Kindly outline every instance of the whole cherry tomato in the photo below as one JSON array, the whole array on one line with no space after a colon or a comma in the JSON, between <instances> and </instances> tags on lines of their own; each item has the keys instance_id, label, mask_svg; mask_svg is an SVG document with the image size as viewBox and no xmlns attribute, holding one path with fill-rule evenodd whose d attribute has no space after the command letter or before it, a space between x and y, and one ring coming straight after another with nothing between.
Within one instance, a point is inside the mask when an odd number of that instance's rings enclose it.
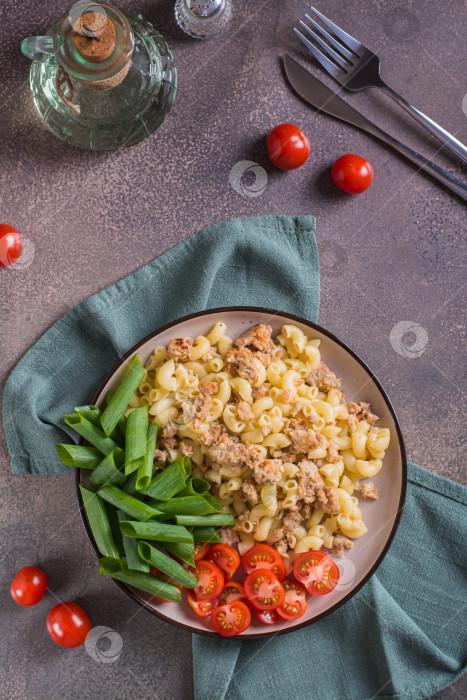
<instances>
[{"instance_id":1,"label":"whole cherry tomato","mask_svg":"<svg viewBox=\"0 0 467 700\"><path fill-rule=\"evenodd\" d=\"M23 606L31 606L37 604L42 598L47 588L48 582L46 574L40 568L33 566L28 566L20 569L13 578L10 588L10 592L12 597L15 602Z\"/></svg>"},{"instance_id":2,"label":"whole cherry tomato","mask_svg":"<svg viewBox=\"0 0 467 700\"><path fill-rule=\"evenodd\" d=\"M60 646L68 648L72 648L82 645L91 628L90 620L81 606L73 602L64 602L53 607L48 614L46 624L48 632L54 642Z\"/></svg>"},{"instance_id":3,"label":"whole cherry tomato","mask_svg":"<svg viewBox=\"0 0 467 700\"><path fill-rule=\"evenodd\" d=\"M267 138L266 145L269 157L273 164L279 168L285 170L290 170L298 168L303 165L308 158L310 153L310 142L300 128L290 123L284 123L275 127L269 134Z\"/></svg>"},{"instance_id":4,"label":"whole cherry tomato","mask_svg":"<svg viewBox=\"0 0 467 700\"><path fill-rule=\"evenodd\" d=\"M344 191L350 194L358 194L367 190L370 186L373 180L373 169L369 161L355 154L345 154L336 160L333 166L331 175L335 185Z\"/></svg>"},{"instance_id":5,"label":"whole cherry tomato","mask_svg":"<svg viewBox=\"0 0 467 700\"><path fill-rule=\"evenodd\" d=\"M0 224L0 266L6 267L15 263L21 255L22 245L21 236L15 228L7 224Z\"/></svg>"}]
</instances>

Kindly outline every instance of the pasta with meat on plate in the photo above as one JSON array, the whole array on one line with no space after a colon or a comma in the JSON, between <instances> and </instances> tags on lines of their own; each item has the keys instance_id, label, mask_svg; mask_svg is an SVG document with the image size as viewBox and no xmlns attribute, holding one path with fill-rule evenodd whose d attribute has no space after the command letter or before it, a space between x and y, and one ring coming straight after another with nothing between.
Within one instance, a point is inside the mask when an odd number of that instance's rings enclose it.
<instances>
[{"instance_id":1,"label":"pasta with meat on plate","mask_svg":"<svg viewBox=\"0 0 467 700\"><path fill-rule=\"evenodd\" d=\"M341 556L353 546L353 541L366 533L357 496L378 499L377 489L369 479L379 473L390 438L389 429L374 426L378 418L367 403L346 402L337 377L321 359L320 340L308 338L298 326L286 324L274 340L270 325L255 325L234 342L226 334L226 324L218 321L207 336L175 338L154 350L145 367L145 375L125 414L142 405L148 405L150 419L161 428L154 456L161 467L182 456L190 457L194 465L193 476L203 477L213 485L211 490L226 511L235 517L235 527L221 529L221 541L238 546L241 555L257 542L272 544L282 557L323 548Z\"/></svg>"}]
</instances>

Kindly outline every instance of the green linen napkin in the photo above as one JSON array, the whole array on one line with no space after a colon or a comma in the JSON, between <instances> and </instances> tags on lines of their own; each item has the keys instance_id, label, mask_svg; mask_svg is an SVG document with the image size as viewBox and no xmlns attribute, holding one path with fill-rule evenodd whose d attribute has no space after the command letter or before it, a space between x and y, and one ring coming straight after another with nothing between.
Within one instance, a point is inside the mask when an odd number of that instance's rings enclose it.
<instances>
[{"instance_id":1,"label":"green linen napkin","mask_svg":"<svg viewBox=\"0 0 467 700\"><path fill-rule=\"evenodd\" d=\"M467 656L464 613L466 519L467 489L410 464L406 506L397 535L381 567L360 592L338 611L301 631L259 642L193 637L195 700L277 700L291 697L295 700L362 700L366 698L402 698L410 700L426 697L454 681L464 670ZM139 340L170 320L202 309L233 305L263 306L292 312L316 322L319 302L319 277L314 218L281 216L231 220L203 230L118 283L83 302L61 319L30 349L11 374L4 392L4 424L14 472L26 475L70 471L57 459L54 444L76 438L61 419L74 405L87 403L115 362Z\"/></svg>"},{"instance_id":2,"label":"green linen napkin","mask_svg":"<svg viewBox=\"0 0 467 700\"><path fill-rule=\"evenodd\" d=\"M331 615L296 632L260 641L215 639L193 635L195 700L364 700L383 699L416 700L430 696L453 682L466 670L467 658L466 546L467 536L467 488L409 463L409 480L405 508L398 531L388 553L376 573L356 595Z\"/></svg>"},{"instance_id":3,"label":"green linen napkin","mask_svg":"<svg viewBox=\"0 0 467 700\"><path fill-rule=\"evenodd\" d=\"M75 440L76 434L63 422L63 418L74 406L86 404L91 400L102 380L122 355L140 340L161 326L182 316L205 309L237 305L259 306L293 312L316 322L319 305L319 269L314 217L264 216L226 221L204 229L122 280L84 301L53 325L25 355L11 373L4 390L3 421L14 474L46 474L73 471L58 460L54 444Z\"/></svg>"}]
</instances>

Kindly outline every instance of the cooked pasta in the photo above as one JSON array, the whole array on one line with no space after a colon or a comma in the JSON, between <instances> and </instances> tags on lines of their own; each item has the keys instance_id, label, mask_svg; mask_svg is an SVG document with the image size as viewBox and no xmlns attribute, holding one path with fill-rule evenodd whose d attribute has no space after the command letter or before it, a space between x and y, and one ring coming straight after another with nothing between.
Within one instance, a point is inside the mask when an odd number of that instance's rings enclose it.
<instances>
[{"instance_id":1,"label":"cooked pasta","mask_svg":"<svg viewBox=\"0 0 467 700\"><path fill-rule=\"evenodd\" d=\"M285 324L274 340L270 326L256 325L234 342L226 335L227 325L219 320L205 336L173 338L166 347L157 346L146 364L144 376L124 415L143 405L149 406L149 420L158 424L160 437L155 450L156 461L162 465L184 455L192 458L195 476L205 478L225 510L235 516L235 527L220 530L223 542L237 543L241 555L257 542L269 542L284 557L323 547L340 556L367 532L359 505L359 496L378 499L376 486L363 480L378 475L390 440L389 428L374 427L378 417L371 413L369 403L345 402L339 380L322 360L320 340L309 337L295 324Z\"/></svg>"}]
</instances>

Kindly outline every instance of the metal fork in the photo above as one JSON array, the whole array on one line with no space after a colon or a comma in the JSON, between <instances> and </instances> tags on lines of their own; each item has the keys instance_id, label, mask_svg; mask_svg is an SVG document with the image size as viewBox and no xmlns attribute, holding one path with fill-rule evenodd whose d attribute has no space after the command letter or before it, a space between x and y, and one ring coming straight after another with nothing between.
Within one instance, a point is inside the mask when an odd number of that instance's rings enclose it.
<instances>
[{"instance_id":1,"label":"metal fork","mask_svg":"<svg viewBox=\"0 0 467 700\"><path fill-rule=\"evenodd\" d=\"M380 76L380 58L351 36L337 26L312 6L311 10L332 33L332 35L323 28L309 15L305 14L308 24L301 20L298 22L321 48L321 51L295 27L294 31L326 71L341 85L351 91L358 91L371 87L380 89L390 96L432 134L437 138L458 157L467 163L467 148L451 134L412 105L384 82Z\"/></svg>"}]
</instances>

